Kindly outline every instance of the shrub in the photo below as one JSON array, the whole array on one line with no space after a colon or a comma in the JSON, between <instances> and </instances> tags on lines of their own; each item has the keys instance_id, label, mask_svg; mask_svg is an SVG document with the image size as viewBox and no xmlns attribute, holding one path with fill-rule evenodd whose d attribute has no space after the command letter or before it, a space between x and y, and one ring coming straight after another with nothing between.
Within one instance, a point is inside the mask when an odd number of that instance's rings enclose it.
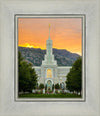
<instances>
[{"instance_id":1,"label":"shrub","mask_svg":"<svg viewBox=\"0 0 100 116\"><path fill-rule=\"evenodd\" d=\"M41 83L39 86L39 89L44 89L44 84Z\"/></svg>"},{"instance_id":2,"label":"shrub","mask_svg":"<svg viewBox=\"0 0 100 116\"><path fill-rule=\"evenodd\" d=\"M55 89L59 89L60 87L58 83L56 84L55 85Z\"/></svg>"}]
</instances>

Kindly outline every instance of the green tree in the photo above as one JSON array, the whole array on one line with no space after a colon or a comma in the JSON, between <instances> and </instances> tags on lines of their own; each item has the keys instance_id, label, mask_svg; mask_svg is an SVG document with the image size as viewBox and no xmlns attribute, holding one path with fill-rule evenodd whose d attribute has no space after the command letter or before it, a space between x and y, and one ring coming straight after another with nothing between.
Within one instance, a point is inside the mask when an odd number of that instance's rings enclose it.
<instances>
[{"instance_id":1,"label":"green tree","mask_svg":"<svg viewBox=\"0 0 100 116\"><path fill-rule=\"evenodd\" d=\"M54 90L54 86L55 87L53 83L52 88L52 90Z\"/></svg>"},{"instance_id":2,"label":"green tree","mask_svg":"<svg viewBox=\"0 0 100 116\"><path fill-rule=\"evenodd\" d=\"M40 88L39 87L38 83L36 83L36 89Z\"/></svg>"},{"instance_id":3,"label":"green tree","mask_svg":"<svg viewBox=\"0 0 100 116\"><path fill-rule=\"evenodd\" d=\"M45 90L47 90L47 84L45 84Z\"/></svg>"},{"instance_id":4,"label":"green tree","mask_svg":"<svg viewBox=\"0 0 100 116\"><path fill-rule=\"evenodd\" d=\"M41 83L39 86L39 89L44 89L44 84Z\"/></svg>"},{"instance_id":5,"label":"green tree","mask_svg":"<svg viewBox=\"0 0 100 116\"><path fill-rule=\"evenodd\" d=\"M58 83L56 84L55 85L55 89L59 89L60 87Z\"/></svg>"},{"instance_id":6,"label":"green tree","mask_svg":"<svg viewBox=\"0 0 100 116\"><path fill-rule=\"evenodd\" d=\"M75 90L78 94L79 91L81 95L82 83L82 60L80 56L74 63L71 69L70 70L70 71L67 76L66 81L66 88L71 91L74 92Z\"/></svg>"},{"instance_id":7,"label":"green tree","mask_svg":"<svg viewBox=\"0 0 100 116\"><path fill-rule=\"evenodd\" d=\"M35 89L37 81L37 75L34 69L33 67L32 69L32 64L25 61L20 52L18 52L18 70L19 84L19 92L22 91L26 92L24 91L32 92L32 89Z\"/></svg>"}]
</instances>

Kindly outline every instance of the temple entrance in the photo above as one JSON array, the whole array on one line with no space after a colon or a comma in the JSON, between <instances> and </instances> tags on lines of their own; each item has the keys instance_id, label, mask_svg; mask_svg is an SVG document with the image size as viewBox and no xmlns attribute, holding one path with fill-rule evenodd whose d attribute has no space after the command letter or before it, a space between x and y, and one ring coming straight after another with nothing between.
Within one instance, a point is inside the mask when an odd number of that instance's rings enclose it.
<instances>
[{"instance_id":1,"label":"temple entrance","mask_svg":"<svg viewBox=\"0 0 100 116\"><path fill-rule=\"evenodd\" d=\"M52 90L52 84L51 80L48 80L47 83L47 90Z\"/></svg>"}]
</instances>

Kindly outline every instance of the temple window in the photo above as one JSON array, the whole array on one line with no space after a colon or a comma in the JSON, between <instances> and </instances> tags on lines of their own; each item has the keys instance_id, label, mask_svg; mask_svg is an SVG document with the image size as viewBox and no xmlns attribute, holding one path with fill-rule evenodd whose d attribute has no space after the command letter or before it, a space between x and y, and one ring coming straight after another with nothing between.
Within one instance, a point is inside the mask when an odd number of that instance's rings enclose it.
<instances>
[{"instance_id":1,"label":"temple window","mask_svg":"<svg viewBox=\"0 0 100 116\"><path fill-rule=\"evenodd\" d=\"M51 69L47 69L47 78L52 78L52 70Z\"/></svg>"}]
</instances>

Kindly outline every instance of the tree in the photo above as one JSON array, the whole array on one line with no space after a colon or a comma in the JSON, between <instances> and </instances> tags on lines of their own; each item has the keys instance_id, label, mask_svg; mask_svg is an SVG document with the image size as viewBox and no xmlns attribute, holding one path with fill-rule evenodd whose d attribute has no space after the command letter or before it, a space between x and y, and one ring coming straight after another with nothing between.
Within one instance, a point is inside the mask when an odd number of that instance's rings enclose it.
<instances>
[{"instance_id":1,"label":"tree","mask_svg":"<svg viewBox=\"0 0 100 116\"><path fill-rule=\"evenodd\" d=\"M74 63L71 69L70 70L70 71L67 76L66 81L66 88L71 91L74 92L75 90L78 94L79 91L81 95L82 83L82 60L80 56Z\"/></svg>"},{"instance_id":2,"label":"tree","mask_svg":"<svg viewBox=\"0 0 100 116\"><path fill-rule=\"evenodd\" d=\"M22 91L26 92L25 91L31 92L33 91L31 90L36 88L37 79L37 75L34 69L33 67L32 69L32 64L25 61L20 52L18 52L18 70L19 84L19 92Z\"/></svg>"},{"instance_id":3,"label":"tree","mask_svg":"<svg viewBox=\"0 0 100 116\"><path fill-rule=\"evenodd\" d=\"M44 89L44 84L41 83L39 86L39 89Z\"/></svg>"},{"instance_id":4,"label":"tree","mask_svg":"<svg viewBox=\"0 0 100 116\"><path fill-rule=\"evenodd\" d=\"M38 83L36 83L36 89L40 88L39 87Z\"/></svg>"},{"instance_id":5,"label":"tree","mask_svg":"<svg viewBox=\"0 0 100 116\"><path fill-rule=\"evenodd\" d=\"M45 90L47 90L47 84L45 84Z\"/></svg>"},{"instance_id":6,"label":"tree","mask_svg":"<svg viewBox=\"0 0 100 116\"><path fill-rule=\"evenodd\" d=\"M60 89L62 89L62 83L60 83Z\"/></svg>"},{"instance_id":7,"label":"tree","mask_svg":"<svg viewBox=\"0 0 100 116\"><path fill-rule=\"evenodd\" d=\"M55 85L55 89L59 89L60 87L58 83L56 84Z\"/></svg>"},{"instance_id":8,"label":"tree","mask_svg":"<svg viewBox=\"0 0 100 116\"><path fill-rule=\"evenodd\" d=\"M55 87L53 83L52 88L52 90L54 90L54 86Z\"/></svg>"}]
</instances>

